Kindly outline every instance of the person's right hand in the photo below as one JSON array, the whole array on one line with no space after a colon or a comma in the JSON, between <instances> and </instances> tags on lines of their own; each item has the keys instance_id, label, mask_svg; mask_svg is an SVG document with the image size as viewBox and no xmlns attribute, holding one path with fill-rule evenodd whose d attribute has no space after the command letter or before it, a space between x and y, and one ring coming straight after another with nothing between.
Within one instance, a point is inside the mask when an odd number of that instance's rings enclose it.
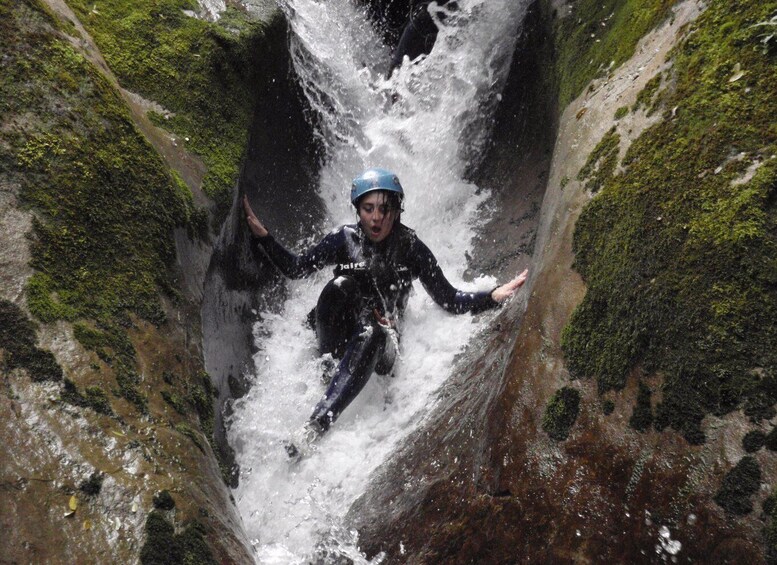
<instances>
[{"instance_id":1,"label":"person's right hand","mask_svg":"<svg viewBox=\"0 0 777 565\"><path fill-rule=\"evenodd\" d=\"M268 235L268 231L254 213L246 195L244 195L243 204L246 215L246 219L250 230L254 236L260 237L264 237Z\"/></svg>"}]
</instances>

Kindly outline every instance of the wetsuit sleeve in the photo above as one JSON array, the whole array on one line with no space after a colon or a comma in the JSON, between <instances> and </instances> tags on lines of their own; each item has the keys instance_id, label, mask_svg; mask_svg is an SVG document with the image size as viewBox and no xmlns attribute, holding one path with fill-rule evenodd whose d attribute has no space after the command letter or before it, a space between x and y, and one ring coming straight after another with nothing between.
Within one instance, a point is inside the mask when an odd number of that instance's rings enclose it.
<instances>
[{"instance_id":1,"label":"wetsuit sleeve","mask_svg":"<svg viewBox=\"0 0 777 565\"><path fill-rule=\"evenodd\" d=\"M342 229L329 234L317 244L303 254L297 255L288 250L275 240L271 233L264 237L253 237L254 241L263 249L277 268L287 277L293 279L304 278L312 273L336 262L337 253L342 244Z\"/></svg>"},{"instance_id":2,"label":"wetsuit sleeve","mask_svg":"<svg viewBox=\"0 0 777 565\"><path fill-rule=\"evenodd\" d=\"M416 258L416 264L418 277L425 289L435 302L442 306L446 311L456 314L469 312L476 313L498 307L498 303L491 298L492 291L470 292L465 292L457 289L451 285L444 275L435 257L424 243L417 239L414 243L412 256Z\"/></svg>"}]
</instances>

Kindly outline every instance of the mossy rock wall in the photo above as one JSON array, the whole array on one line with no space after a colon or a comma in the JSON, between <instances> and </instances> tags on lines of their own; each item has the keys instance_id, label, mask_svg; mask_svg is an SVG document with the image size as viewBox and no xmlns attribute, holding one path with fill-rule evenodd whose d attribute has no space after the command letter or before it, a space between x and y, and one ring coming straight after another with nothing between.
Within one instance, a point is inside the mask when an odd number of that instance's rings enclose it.
<instances>
[{"instance_id":1,"label":"mossy rock wall","mask_svg":"<svg viewBox=\"0 0 777 565\"><path fill-rule=\"evenodd\" d=\"M774 560L774 503L765 487L777 478L777 461L764 445L773 426L775 398L772 392L774 337L774 177L775 54L773 2L581 2L539 2L540 9L553 29L547 79L560 98L559 128L540 221L525 313L513 306L490 329L497 337L479 344L485 352L456 369L455 381L429 423L409 439L399 454L376 473L375 485L355 505L351 516L369 556L384 551L388 563L412 560L445 563L684 560L706 562ZM556 413L555 391L571 386L580 392L579 414L557 441L543 432L543 414ZM508 356L494 343L510 340ZM474 425L469 416L488 420L483 426ZM505 328L518 326L516 341Z\"/></svg>"},{"instance_id":2,"label":"mossy rock wall","mask_svg":"<svg viewBox=\"0 0 777 565\"><path fill-rule=\"evenodd\" d=\"M623 157L619 173L606 177L603 190L583 211L575 232L575 265L586 281L589 291L564 332L564 347L575 376L596 378L601 391L622 388L632 368L664 373L663 400L657 407L656 427L672 426L694 444L705 441L700 422L708 413L720 416L740 408L755 422L775 416L777 355L777 262L777 198L777 137L773 117L777 109L773 94L777 88L774 49L761 45L758 23L769 20L777 4L711 3L686 40L675 49L662 93L663 119L634 142Z\"/></svg>"},{"instance_id":3,"label":"mossy rock wall","mask_svg":"<svg viewBox=\"0 0 777 565\"><path fill-rule=\"evenodd\" d=\"M1 472L5 559L12 561L49 562L136 562L146 541L146 522L155 492L169 489L178 505L166 518L177 528L175 540L188 562L246 562L250 552L212 447L216 391L202 361L198 296L184 292L184 270L177 265L176 241L206 248L231 198L248 137L257 91L267 75L263 56L272 44L285 48L285 27L279 18L259 23L232 9L217 23L208 23L183 13L197 5L185 2L44 3L38 0L0 1L1 65L0 87L0 180L4 229L29 226L27 247L17 233L2 233L4 270L0 306L3 328L0 337L3 418L0 433L9 455ZM159 148L180 145L187 149L178 155L204 164L203 187L210 200L192 192L201 186ZM127 89L145 97L144 106L157 108L150 118L162 128L149 143L147 116L140 116ZM14 254L5 253L5 241L13 241Z\"/></svg>"}]
</instances>

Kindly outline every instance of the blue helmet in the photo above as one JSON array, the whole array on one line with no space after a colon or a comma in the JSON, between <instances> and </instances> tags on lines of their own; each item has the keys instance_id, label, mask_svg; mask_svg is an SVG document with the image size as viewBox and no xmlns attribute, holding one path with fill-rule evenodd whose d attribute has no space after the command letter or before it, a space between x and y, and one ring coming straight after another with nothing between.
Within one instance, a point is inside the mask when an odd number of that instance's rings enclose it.
<instances>
[{"instance_id":1,"label":"blue helmet","mask_svg":"<svg viewBox=\"0 0 777 565\"><path fill-rule=\"evenodd\" d=\"M351 191L351 201L353 205L356 205L358 199L367 193L378 190L384 190L397 193L402 200L404 196L403 189L398 178L394 173L384 169L378 168L372 168L363 172L360 176L353 180Z\"/></svg>"}]
</instances>

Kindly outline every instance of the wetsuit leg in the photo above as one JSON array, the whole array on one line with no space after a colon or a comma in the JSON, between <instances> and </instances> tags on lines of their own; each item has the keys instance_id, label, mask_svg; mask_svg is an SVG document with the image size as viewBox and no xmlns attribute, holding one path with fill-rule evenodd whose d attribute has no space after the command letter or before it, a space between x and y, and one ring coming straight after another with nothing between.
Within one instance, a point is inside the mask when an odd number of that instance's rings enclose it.
<instances>
[{"instance_id":1,"label":"wetsuit leg","mask_svg":"<svg viewBox=\"0 0 777 565\"><path fill-rule=\"evenodd\" d=\"M315 310L316 328L320 355L329 353L336 359L342 358L345 353L346 346L357 324L361 305L361 292L355 279L348 276L339 276L329 282L322 291Z\"/></svg>"},{"instance_id":2,"label":"wetsuit leg","mask_svg":"<svg viewBox=\"0 0 777 565\"><path fill-rule=\"evenodd\" d=\"M363 388L371 376L379 359L383 354L387 339L386 332L376 322L366 319L360 326L347 345L344 357L339 364L336 372L322 400L317 404L311 417L311 422L323 431L328 429L341 413L353 400Z\"/></svg>"},{"instance_id":3,"label":"wetsuit leg","mask_svg":"<svg viewBox=\"0 0 777 565\"><path fill-rule=\"evenodd\" d=\"M393 55L388 72L388 76L392 75L393 70L401 65L406 54L411 61L423 54L428 54L434 45L438 30L430 14L425 8L413 15L404 29Z\"/></svg>"}]
</instances>

